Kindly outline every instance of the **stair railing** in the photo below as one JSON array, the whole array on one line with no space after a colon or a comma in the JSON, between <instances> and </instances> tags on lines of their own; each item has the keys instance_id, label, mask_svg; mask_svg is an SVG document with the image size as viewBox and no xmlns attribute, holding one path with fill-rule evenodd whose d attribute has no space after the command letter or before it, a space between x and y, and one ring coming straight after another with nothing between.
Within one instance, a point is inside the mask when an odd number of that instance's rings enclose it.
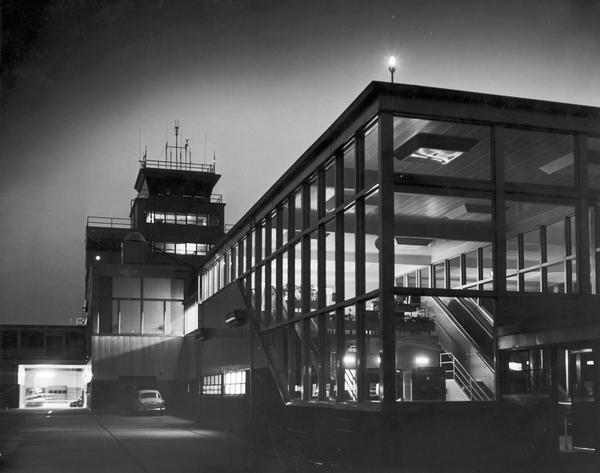
<instances>
[{"instance_id":1,"label":"stair railing","mask_svg":"<svg viewBox=\"0 0 600 473\"><path fill-rule=\"evenodd\" d=\"M478 381L474 379L452 353L440 353L440 365L445 374L445 379L453 379L468 397L471 401L489 401L493 399L483 390Z\"/></svg>"}]
</instances>

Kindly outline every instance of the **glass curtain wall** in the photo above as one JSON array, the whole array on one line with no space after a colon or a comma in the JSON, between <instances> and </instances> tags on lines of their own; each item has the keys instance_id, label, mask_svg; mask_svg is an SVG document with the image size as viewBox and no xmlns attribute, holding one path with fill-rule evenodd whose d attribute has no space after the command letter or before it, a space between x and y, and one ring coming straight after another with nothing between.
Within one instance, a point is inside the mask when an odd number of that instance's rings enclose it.
<instances>
[{"instance_id":1,"label":"glass curtain wall","mask_svg":"<svg viewBox=\"0 0 600 473\"><path fill-rule=\"evenodd\" d=\"M573 135L505 127L496 125L393 116L391 136L382 136L378 118L370 121L308 171L304 179L258 220L224 257L225 267L232 267L222 278L213 274L222 267L217 262L202 275L203 297L207 297L236 278L242 278L264 335L273 347L281 383L288 398L309 401L358 403L382 400L382 351L381 276L393 265L396 386L396 401L477 401L495 399L494 304L499 282L510 292L561 294L580 292L576 248L579 228L589 228L592 289L598 293L600 192L590 193L589 222L576 221L575 151ZM382 199L394 199L393 261L380 261ZM393 195L381 195L379 164L388 140L393 144ZM600 191L600 138L588 138L589 189ZM506 273L498 274L492 262L505 261ZM501 238L506 246L506 253L494 246ZM494 234L495 228L503 229L502 237Z\"/></svg>"}]
</instances>

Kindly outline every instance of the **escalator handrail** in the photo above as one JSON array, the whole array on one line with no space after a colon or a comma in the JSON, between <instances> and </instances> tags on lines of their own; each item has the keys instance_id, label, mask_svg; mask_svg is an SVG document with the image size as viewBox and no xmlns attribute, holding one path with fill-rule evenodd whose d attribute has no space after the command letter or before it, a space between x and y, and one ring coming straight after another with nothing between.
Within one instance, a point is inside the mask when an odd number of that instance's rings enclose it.
<instances>
[{"instance_id":1,"label":"escalator handrail","mask_svg":"<svg viewBox=\"0 0 600 473\"><path fill-rule=\"evenodd\" d=\"M471 335L465 330L446 306L439 298L435 296L431 296L432 301L443 311L452 323L460 332L472 345L476 347L481 348L481 344L475 341ZM485 352L478 350L478 355L487 366L490 370L494 371L493 362L492 358L488 356ZM492 339L493 341L493 336L489 335Z\"/></svg>"},{"instance_id":2,"label":"escalator handrail","mask_svg":"<svg viewBox=\"0 0 600 473\"><path fill-rule=\"evenodd\" d=\"M490 336L493 336L493 332L494 320L492 316L480 305L472 298L467 298L468 303L460 298L455 298L462 306L466 310L471 313L474 317L479 323L483 329L490 333ZM475 310L471 310L473 305Z\"/></svg>"}]
</instances>

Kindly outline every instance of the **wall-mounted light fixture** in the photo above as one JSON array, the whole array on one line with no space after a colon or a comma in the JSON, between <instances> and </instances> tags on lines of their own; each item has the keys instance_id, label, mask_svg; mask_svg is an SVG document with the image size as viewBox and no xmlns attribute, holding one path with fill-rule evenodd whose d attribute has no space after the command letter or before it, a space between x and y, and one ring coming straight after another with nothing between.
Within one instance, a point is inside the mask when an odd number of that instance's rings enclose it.
<instances>
[{"instance_id":1,"label":"wall-mounted light fixture","mask_svg":"<svg viewBox=\"0 0 600 473\"><path fill-rule=\"evenodd\" d=\"M237 309L230 313L225 316L225 323L230 327L234 327L242 325L244 322L244 311L239 309Z\"/></svg>"}]
</instances>

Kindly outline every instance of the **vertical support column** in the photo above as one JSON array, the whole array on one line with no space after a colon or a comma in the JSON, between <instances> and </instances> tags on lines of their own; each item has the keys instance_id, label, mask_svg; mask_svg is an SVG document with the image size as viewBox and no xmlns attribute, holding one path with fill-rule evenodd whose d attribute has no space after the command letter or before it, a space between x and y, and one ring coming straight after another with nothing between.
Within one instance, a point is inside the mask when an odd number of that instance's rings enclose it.
<instances>
[{"instance_id":1,"label":"vertical support column","mask_svg":"<svg viewBox=\"0 0 600 473\"><path fill-rule=\"evenodd\" d=\"M576 221L576 255L578 294L591 294L591 289L590 278L589 225L588 208L589 204L588 187L588 160L587 139L586 135L578 134L575 137L574 150L575 172L575 184L578 194L575 211Z\"/></svg>"},{"instance_id":2,"label":"vertical support column","mask_svg":"<svg viewBox=\"0 0 600 473\"><path fill-rule=\"evenodd\" d=\"M276 266L275 283L275 322L281 322L283 318L283 257L281 252L279 252L276 257L275 262ZM280 249L282 247L283 235L283 229L282 208L280 205L277 210L276 229L276 249Z\"/></svg>"},{"instance_id":3,"label":"vertical support column","mask_svg":"<svg viewBox=\"0 0 600 473\"><path fill-rule=\"evenodd\" d=\"M262 310L262 296L263 298L262 290L263 282L261 272L261 265L259 264L261 260L262 232L260 222L254 224L254 236L255 234L254 243L255 247L253 248L255 260L255 268L253 277L255 282L254 287L255 305L254 310L256 319L261 321L264 325L266 321L265 315Z\"/></svg>"},{"instance_id":4,"label":"vertical support column","mask_svg":"<svg viewBox=\"0 0 600 473\"><path fill-rule=\"evenodd\" d=\"M318 400L325 400L326 388L327 388L326 377L326 363L324 358L326 351L326 319L324 314L320 314L317 319L317 346L318 388ZM321 309L326 306L326 237L325 224L319 224L318 229L317 262L318 284L318 308ZM319 172L318 179L318 221L325 215L325 171L323 167ZM339 167L336 167L336 176L338 171Z\"/></svg>"},{"instance_id":5,"label":"vertical support column","mask_svg":"<svg viewBox=\"0 0 600 473\"><path fill-rule=\"evenodd\" d=\"M600 458L600 383L600 343L596 343L593 347L593 357L595 369L593 377L594 395L594 405L595 407L593 415L595 416L595 428L593 429L594 435L594 445L596 458Z\"/></svg>"},{"instance_id":6,"label":"vertical support column","mask_svg":"<svg viewBox=\"0 0 600 473\"><path fill-rule=\"evenodd\" d=\"M493 213L492 226L492 256L493 277L494 289L498 295L495 302L494 321L494 346L496 399L500 401L502 389L501 385L507 365L501 358L498 347L497 328L499 321L500 308L506 294L506 198L504 189L505 181L504 128L495 124L491 129L492 180L495 188L492 198Z\"/></svg>"},{"instance_id":7,"label":"vertical support column","mask_svg":"<svg viewBox=\"0 0 600 473\"><path fill-rule=\"evenodd\" d=\"M335 289L336 303L345 301L345 247L344 242L345 238L344 217L343 210L339 210L335 216L336 233L335 248ZM336 309L336 401L344 401L343 397L345 389L345 368L343 364L345 349L345 334L344 311L343 307ZM336 209L343 203L343 172L338 172L339 166L336 170Z\"/></svg>"},{"instance_id":8,"label":"vertical support column","mask_svg":"<svg viewBox=\"0 0 600 473\"><path fill-rule=\"evenodd\" d=\"M302 303L301 312L304 314L310 312L311 294L310 265L312 256L311 252L310 235L308 233L302 236L302 249L301 284ZM302 336L301 340L302 346L302 400L310 400L311 394L311 376L310 353L310 318L305 318L302 322ZM303 225L305 229L311 220L310 217L311 208L310 195L310 186L305 182L302 186L302 203Z\"/></svg>"},{"instance_id":9,"label":"vertical support column","mask_svg":"<svg viewBox=\"0 0 600 473\"><path fill-rule=\"evenodd\" d=\"M387 410L395 404L396 394L395 339L394 288L394 192L393 176L394 172L393 159L393 116L389 113L382 113L379 118L379 188L379 222L380 230L379 239L380 243L379 256L380 308L382 317L383 373L384 399L382 407Z\"/></svg>"}]
</instances>

